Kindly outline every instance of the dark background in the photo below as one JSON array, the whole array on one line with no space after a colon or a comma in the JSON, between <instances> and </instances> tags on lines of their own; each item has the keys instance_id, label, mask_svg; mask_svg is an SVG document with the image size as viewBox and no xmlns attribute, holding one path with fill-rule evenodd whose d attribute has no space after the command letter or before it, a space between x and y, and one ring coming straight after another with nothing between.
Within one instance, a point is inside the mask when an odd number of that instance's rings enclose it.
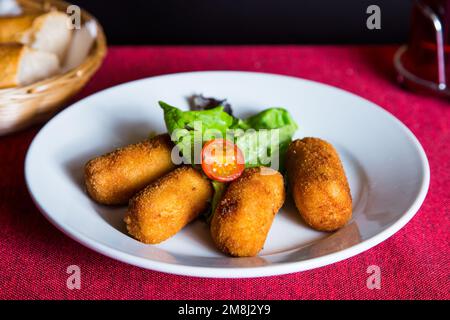
<instances>
[{"instance_id":1,"label":"dark background","mask_svg":"<svg viewBox=\"0 0 450 320\"><path fill-rule=\"evenodd\" d=\"M110 43L115 44L256 44L283 43L340 44L401 43L407 41L412 0L203 0L71 0L94 14L104 26ZM373 4L379 5L381 9L381 30L370 30L366 29L367 7Z\"/></svg>"}]
</instances>

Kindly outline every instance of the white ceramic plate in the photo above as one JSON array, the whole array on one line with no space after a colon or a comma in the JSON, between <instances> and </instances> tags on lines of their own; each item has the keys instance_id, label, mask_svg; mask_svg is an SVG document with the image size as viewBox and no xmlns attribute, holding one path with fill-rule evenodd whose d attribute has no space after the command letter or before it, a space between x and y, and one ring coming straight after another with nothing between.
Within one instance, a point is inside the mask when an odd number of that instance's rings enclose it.
<instances>
[{"instance_id":1,"label":"white ceramic plate","mask_svg":"<svg viewBox=\"0 0 450 320\"><path fill-rule=\"evenodd\" d=\"M25 164L26 181L33 199L42 212L53 224L70 237L90 248L112 258L141 267L170 273L208 277L250 277L276 275L311 269L333 263L360 253L382 242L405 225L419 209L426 195L429 184L429 167L425 153L415 136L399 121L383 109L364 99L333 87L301 79L268 74L241 72L196 72L161 76L128 83L100 92L78 102L57 115L37 135L29 149ZM289 110L300 127L296 137L313 136L323 138L334 144L341 156L352 191L354 216L348 226L333 234L317 232L305 226L289 199L276 217L262 252L255 258L230 258L216 250L210 238L207 226L203 221L193 222L175 236L159 245L145 245L126 235L122 219L126 208L111 208L98 205L89 199L83 188L83 166L88 159L118 147L145 138L149 132L165 132L163 113L157 104L158 99L187 109L186 97L194 93L203 93L208 96L228 98L232 105L236 116L248 116L268 107L281 106Z\"/></svg>"}]
</instances>

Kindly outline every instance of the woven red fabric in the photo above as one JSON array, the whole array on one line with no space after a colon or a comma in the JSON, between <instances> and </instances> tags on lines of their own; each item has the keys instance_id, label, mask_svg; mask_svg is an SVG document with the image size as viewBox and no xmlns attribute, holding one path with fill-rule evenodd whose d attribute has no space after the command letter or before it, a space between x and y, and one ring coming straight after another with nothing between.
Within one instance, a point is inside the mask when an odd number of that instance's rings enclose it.
<instances>
[{"instance_id":1,"label":"woven red fabric","mask_svg":"<svg viewBox=\"0 0 450 320\"><path fill-rule=\"evenodd\" d=\"M266 46L181 47L112 47L102 68L77 99L97 91L126 81L168 73L199 70L243 70L267 72L302 77L333 85L357 94L382 106L406 124L420 140L428 156L431 168L431 183L429 193L420 211L405 227L385 242L353 258L318 269L289 275L254 279L210 279L183 277L150 271L127 265L95 253L65 236L44 219L29 197L24 181L23 165L27 149L40 126L0 138L0 298L7 299L256 299L450 299L449 247L450 185L450 105L448 100L414 94L403 90L396 84L392 64L392 57L396 48L380 46L351 47L321 46ZM66 268L73 263L81 267L81 290L68 290L66 284L67 277ZM371 264L381 267L381 290L369 290L366 285L367 269Z\"/></svg>"}]
</instances>

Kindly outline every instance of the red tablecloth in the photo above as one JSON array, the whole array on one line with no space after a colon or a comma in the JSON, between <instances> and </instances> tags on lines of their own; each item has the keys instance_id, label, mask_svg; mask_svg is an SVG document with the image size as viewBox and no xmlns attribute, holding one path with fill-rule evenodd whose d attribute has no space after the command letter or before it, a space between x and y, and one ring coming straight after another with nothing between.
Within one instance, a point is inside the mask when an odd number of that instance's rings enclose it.
<instances>
[{"instance_id":1,"label":"red tablecloth","mask_svg":"<svg viewBox=\"0 0 450 320\"><path fill-rule=\"evenodd\" d=\"M102 68L78 98L122 82L160 74L199 70L246 70L268 72L301 77L333 85L360 95L380 105L395 115L409 127L421 142L428 156L431 168L431 184L429 193L420 211L403 229L386 241L366 252L344 261L318 269L289 275L254 279L208 279L177 276L142 269L124 264L93 252L65 236L49 223L32 203L25 186L23 168L25 153L39 126L0 139L0 298L55 299L81 299L85 298L112 299L194 299L347 299L450 298L449 248L450 184L450 105L448 101L404 91L396 85L392 64L393 47L277 46L236 46L229 47L112 47ZM81 267L81 290L69 290L66 286L67 277L66 268L73 264ZM381 290L369 290L366 285L367 269L371 264L381 267Z\"/></svg>"}]
</instances>

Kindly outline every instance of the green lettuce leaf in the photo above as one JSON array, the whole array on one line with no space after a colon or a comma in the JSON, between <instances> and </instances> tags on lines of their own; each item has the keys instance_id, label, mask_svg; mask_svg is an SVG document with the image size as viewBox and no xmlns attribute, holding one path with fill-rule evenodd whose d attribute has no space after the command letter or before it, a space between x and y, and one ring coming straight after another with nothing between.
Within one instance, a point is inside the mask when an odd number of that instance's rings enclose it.
<instances>
[{"instance_id":1,"label":"green lettuce leaf","mask_svg":"<svg viewBox=\"0 0 450 320\"><path fill-rule=\"evenodd\" d=\"M244 120L235 119L232 127L237 130L242 129L241 134L236 134L235 142L242 151L243 151L246 163L246 167L263 166L271 166L277 168L282 172L284 169L284 156L294 134L298 128L296 123L291 116L288 111L282 108L270 108Z\"/></svg>"},{"instance_id":2,"label":"green lettuce leaf","mask_svg":"<svg viewBox=\"0 0 450 320\"><path fill-rule=\"evenodd\" d=\"M200 111L183 111L164 102L158 102L164 111L164 118L168 131L187 163L200 163L201 150L204 143L218 137L225 138L237 144L244 154L246 167L269 166L283 170L284 155L293 135L298 127L287 110L280 108L270 108L246 119L235 118L224 111L222 106Z\"/></svg>"},{"instance_id":3,"label":"green lettuce leaf","mask_svg":"<svg viewBox=\"0 0 450 320\"><path fill-rule=\"evenodd\" d=\"M215 211L226 189L227 186L228 185L222 182L212 180L212 185L214 190L214 194L211 203L209 210L204 213L204 216L208 224L210 222Z\"/></svg>"},{"instance_id":4,"label":"green lettuce leaf","mask_svg":"<svg viewBox=\"0 0 450 320\"><path fill-rule=\"evenodd\" d=\"M257 114L246 119L245 122L250 128L259 129L272 129L279 128L287 126L294 128L294 132L297 128L297 125L291 116L288 111L282 108L269 108Z\"/></svg>"},{"instance_id":5,"label":"green lettuce leaf","mask_svg":"<svg viewBox=\"0 0 450 320\"><path fill-rule=\"evenodd\" d=\"M219 106L211 109L199 111L183 111L160 100L159 103L164 112L164 117L167 129L173 140L188 163L199 163L202 143L217 137L225 137L227 129L229 129L234 122L234 117L223 111L223 107Z\"/></svg>"},{"instance_id":6,"label":"green lettuce leaf","mask_svg":"<svg viewBox=\"0 0 450 320\"><path fill-rule=\"evenodd\" d=\"M246 167L263 166L271 166L283 171L284 156L294 134L298 127L287 110L280 108L270 108L246 119L236 118L225 112L222 106L200 111L183 111L160 100L159 104L164 112L164 117L167 129L185 160L189 163L200 163L201 151L204 143L215 138L225 138L236 143L244 154ZM227 184L216 181L211 181L215 192L209 210L203 214L208 223L226 188Z\"/></svg>"}]
</instances>

